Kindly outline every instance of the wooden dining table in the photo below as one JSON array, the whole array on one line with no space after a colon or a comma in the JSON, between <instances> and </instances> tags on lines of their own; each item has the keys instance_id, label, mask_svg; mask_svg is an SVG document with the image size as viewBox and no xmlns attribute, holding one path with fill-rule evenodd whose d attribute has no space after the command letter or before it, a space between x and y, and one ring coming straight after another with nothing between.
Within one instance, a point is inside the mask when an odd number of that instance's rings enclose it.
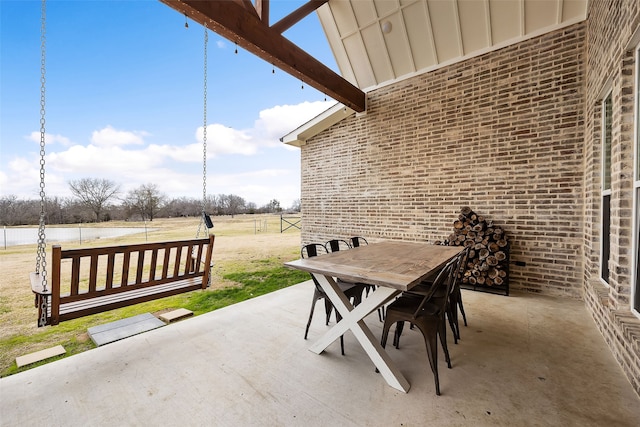
<instances>
[{"instance_id":1,"label":"wooden dining table","mask_svg":"<svg viewBox=\"0 0 640 427\"><path fill-rule=\"evenodd\" d=\"M446 246L415 242L393 241L385 241L318 256L286 262L286 266L311 273L323 289L342 318L310 347L311 351L320 354L332 343L350 329L362 347L389 385L403 392L408 392L410 385L376 338L365 322L364 318L394 298L400 293L408 290L443 267L446 262L458 254L463 248L459 246ZM338 285L335 278L350 282L364 283L378 286L375 292L371 292L360 304L354 307Z\"/></svg>"}]
</instances>

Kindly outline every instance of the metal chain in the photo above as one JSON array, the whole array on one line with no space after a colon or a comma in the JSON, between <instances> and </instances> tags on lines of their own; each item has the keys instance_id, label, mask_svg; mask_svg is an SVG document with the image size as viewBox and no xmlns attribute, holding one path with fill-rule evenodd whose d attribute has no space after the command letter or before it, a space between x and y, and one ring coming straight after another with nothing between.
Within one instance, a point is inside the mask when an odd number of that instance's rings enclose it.
<instances>
[{"instance_id":1,"label":"metal chain","mask_svg":"<svg viewBox=\"0 0 640 427\"><path fill-rule=\"evenodd\" d=\"M40 199L40 212L38 234L38 246L36 258L36 274L41 276L42 292L47 292L46 248L45 231L45 202L46 198L45 191L45 125L46 75L46 0L42 0L41 7L41 75L40 80L41 84L40 95ZM47 326L49 295L36 294L35 299L36 305L39 310L38 327Z\"/></svg>"},{"instance_id":2,"label":"metal chain","mask_svg":"<svg viewBox=\"0 0 640 427\"><path fill-rule=\"evenodd\" d=\"M203 176L202 197L201 218L195 238L199 237L204 221L204 217L206 209L206 178L207 156L207 57L208 35L208 30L206 22L204 25L204 49L203 80Z\"/></svg>"},{"instance_id":3,"label":"metal chain","mask_svg":"<svg viewBox=\"0 0 640 427\"><path fill-rule=\"evenodd\" d=\"M40 209L40 213L38 235L38 245L36 261L36 274L41 275L42 290L46 292L47 288L46 254L45 225L45 219L46 215L45 208L45 124L46 66L46 0L42 0L41 13L41 67L40 114ZM46 316L46 309L43 315Z\"/></svg>"}]
</instances>

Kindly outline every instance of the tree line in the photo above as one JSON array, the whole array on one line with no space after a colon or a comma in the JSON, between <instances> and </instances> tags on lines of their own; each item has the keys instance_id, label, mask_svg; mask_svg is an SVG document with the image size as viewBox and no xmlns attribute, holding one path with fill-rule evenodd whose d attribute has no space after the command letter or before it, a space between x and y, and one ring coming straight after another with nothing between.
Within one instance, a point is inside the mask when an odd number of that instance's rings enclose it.
<instances>
[{"instance_id":1,"label":"tree line","mask_svg":"<svg viewBox=\"0 0 640 427\"><path fill-rule=\"evenodd\" d=\"M47 224L61 224L95 222L115 220L145 220L152 221L156 218L195 216L201 216L203 200L185 197L169 199L155 184L144 184L123 194L120 185L108 179L84 178L68 182L72 198L48 197L45 201L45 220ZM204 208L209 215L227 215L269 213L278 213L284 210L277 199L273 199L266 205L259 207L254 202L248 202L242 197L231 194L207 195ZM22 200L13 195L0 197L0 223L5 226L29 225L38 224L41 210L41 200ZM300 212L300 201L296 200L286 211L293 212Z\"/></svg>"}]
</instances>

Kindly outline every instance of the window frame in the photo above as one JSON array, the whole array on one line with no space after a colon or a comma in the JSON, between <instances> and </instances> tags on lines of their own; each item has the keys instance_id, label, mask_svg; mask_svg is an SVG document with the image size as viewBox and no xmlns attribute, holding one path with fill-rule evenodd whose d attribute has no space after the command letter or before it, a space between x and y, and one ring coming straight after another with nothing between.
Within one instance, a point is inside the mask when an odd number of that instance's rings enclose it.
<instances>
[{"instance_id":1,"label":"window frame","mask_svg":"<svg viewBox=\"0 0 640 427\"><path fill-rule=\"evenodd\" d=\"M635 58L635 73L634 84L635 88L634 95L634 147L633 188L633 229L632 233L633 239L633 251L631 275L631 292L630 307L633 314L640 318L640 214L640 43L634 48Z\"/></svg>"},{"instance_id":2,"label":"window frame","mask_svg":"<svg viewBox=\"0 0 640 427\"><path fill-rule=\"evenodd\" d=\"M608 151L606 141L608 135L607 130L607 102L611 102L611 116L613 116L613 103L612 89L608 88L605 92L600 104L601 106L601 160L602 164L601 171L600 206L600 246L599 279L605 286L609 287L610 273L608 265L610 260L610 237L611 215L610 211L612 190L611 189L611 138L609 138ZM609 175L607 179L606 175L607 171ZM606 183L610 184L606 189ZM609 118L613 122L613 117ZM605 206L607 207L605 216ZM609 165L608 171L607 164ZM607 159L607 153L609 158Z\"/></svg>"}]
</instances>

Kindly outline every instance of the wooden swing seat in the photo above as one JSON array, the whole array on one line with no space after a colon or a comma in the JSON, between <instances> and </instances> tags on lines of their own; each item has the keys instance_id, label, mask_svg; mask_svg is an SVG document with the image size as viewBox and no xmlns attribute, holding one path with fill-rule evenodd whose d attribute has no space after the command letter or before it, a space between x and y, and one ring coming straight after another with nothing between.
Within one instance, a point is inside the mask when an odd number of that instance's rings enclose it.
<instances>
[{"instance_id":1,"label":"wooden swing seat","mask_svg":"<svg viewBox=\"0 0 640 427\"><path fill-rule=\"evenodd\" d=\"M56 325L60 322L199 289L205 289L209 282L214 236L210 234L209 238L144 244L64 250L58 245L52 246L52 260L50 280L45 292L41 276L36 273L31 273L32 290L36 296L36 305L39 310L39 319L46 319L45 323L38 326Z\"/></svg>"}]
</instances>

